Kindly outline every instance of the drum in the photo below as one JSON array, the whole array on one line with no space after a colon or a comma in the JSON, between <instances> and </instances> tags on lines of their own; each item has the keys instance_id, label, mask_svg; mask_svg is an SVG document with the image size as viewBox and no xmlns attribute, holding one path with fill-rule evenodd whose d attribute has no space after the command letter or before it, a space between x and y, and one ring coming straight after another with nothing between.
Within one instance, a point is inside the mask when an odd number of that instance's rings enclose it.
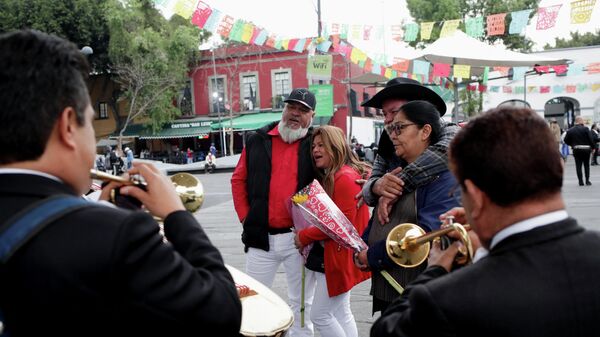
<instances>
[{"instance_id":1,"label":"drum","mask_svg":"<svg viewBox=\"0 0 600 337\"><path fill-rule=\"evenodd\" d=\"M275 293L267 287L255 279L231 266L226 265L236 284L246 289L246 294L240 298L242 306L242 320L240 333L244 336L251 337L257 337L261 336L270 337L283 337L291 326L294 320L293 314L288 304Z\"/></svg>"}]
</instances>

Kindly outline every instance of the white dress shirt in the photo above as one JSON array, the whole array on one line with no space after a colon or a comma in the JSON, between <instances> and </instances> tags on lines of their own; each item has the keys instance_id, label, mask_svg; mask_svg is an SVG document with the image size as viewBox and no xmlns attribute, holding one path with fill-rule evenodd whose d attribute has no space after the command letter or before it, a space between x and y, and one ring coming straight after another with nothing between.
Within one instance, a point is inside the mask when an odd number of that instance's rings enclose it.
<instances>
[{"instance_id":1,"label":"white dress shirt","mask_svg":"<svg viewBox=\"0 0 600 337\"><path fill-rule=\"evenodd\" d=\"M543 214L530 218L526 219L504 228L493 237L490 246L490 250L501 241L512 235L524 232L543 226L560 221L564 220L568 218L568 213L564 209ZM489 254L489 251L483 247L479 247L476 251L472 262L475 263Z\"/></svg>"}]
</instances>

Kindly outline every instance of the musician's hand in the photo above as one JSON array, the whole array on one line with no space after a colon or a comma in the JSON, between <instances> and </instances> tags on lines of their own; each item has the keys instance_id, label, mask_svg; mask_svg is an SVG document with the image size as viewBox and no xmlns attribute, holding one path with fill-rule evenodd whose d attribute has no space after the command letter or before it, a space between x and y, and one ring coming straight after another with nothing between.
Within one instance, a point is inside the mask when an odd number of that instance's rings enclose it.
<instances>
[{"instance_id":1,"label":"musician's hand","mask_svg":"<svg viewBox=\"0 0 600 337\"><path fill-rule=\"evenodd\" d=\"M466 224L468 220L467 221L466 213L465 209L462 207L455 207L440 215L439 218L441 221L445 223L448 216L453 216L454 218L454 222L457 222L461 224Z\"/></svg>"},{"instance_id":2,"label":"musician's hand","mask_svg":"<svg viewBox=\"0 0 600 337\"><path fill-rule=\"evenodd\" d=\"M122 186L124 184L117 182L112 181L108 183L103 187L102 188L101 193L98 199L98 200L111 201L111 194L113 190L118 188Z\"/></svg>"},{"instance_id":3,"label":"musician's hand","mask_svg":"<svg viewBox=\"0 0 600 337\"><path fill-rule=\"evenodd\" d=\"M133 162L133 168L127 173L132 174L139 174L143 177L147 184L146 191L134 186L125 186L120 189L121 194L125 195L129 195L141 201L146 208L154 215L163 219L173 212L181 210L186 210L170 179L164 175L153 165Z\"/></svg>"},{"instance_id":4,"label":"musician's hand","mask_svg":"<svg viewBox=\"0 0 600 337\"><path fill-rule=\"evenodd\" d=\"M458 252L459 248L462 244L460 241L456 241L451 244L445 251L441 249L439 240L435 240L432 242L432 246L428 260L428 265L431 266L435 265L440 266L450 272L454 261Z\"/></svg>"},{"instance_id":5,"label":"musician's hand","mask_svg":"<svg viewBox=\"0 0 600 337\"><path fill-rule=\"evenodd\" d=\"M386 197L380 197L378 201L377 214L378 219L380 224L384 224L390 222L389 215L392 207L397 200L399 198L395 198L391 199Z\"/></svg>"},{"instance_id":6,"label":"musician's hand","mask_svg":"<svg viewBox=\"0 0 600 337\"><path fill-rule=\"evenodd\" d=\"M381 197L394 198L401 196L403 191L404 182L397 175L402 171L402 167L398 167L375 181L372 189L373 193Z\"/></svg>"}]
</instances>

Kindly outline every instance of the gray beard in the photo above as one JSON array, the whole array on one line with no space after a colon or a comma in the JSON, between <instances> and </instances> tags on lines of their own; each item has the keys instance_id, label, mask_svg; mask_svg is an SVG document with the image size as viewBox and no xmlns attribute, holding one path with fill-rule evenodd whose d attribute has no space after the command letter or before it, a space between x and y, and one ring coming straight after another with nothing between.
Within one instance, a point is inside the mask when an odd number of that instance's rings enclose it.
<instances>
[{"instance_id":1,"label":"gray beard","mask_svg":"<svg viewBox=\"0 0 600 337\"><path fill-rule=\"evenodd\" d=\"M282 139L287 143L290 144L296 141L305 137L312 123L312 119L307 128L292 129L292 128L286 126L284 122L280 121L278 125L278 130Z\"/></svg>"}]
</instances>

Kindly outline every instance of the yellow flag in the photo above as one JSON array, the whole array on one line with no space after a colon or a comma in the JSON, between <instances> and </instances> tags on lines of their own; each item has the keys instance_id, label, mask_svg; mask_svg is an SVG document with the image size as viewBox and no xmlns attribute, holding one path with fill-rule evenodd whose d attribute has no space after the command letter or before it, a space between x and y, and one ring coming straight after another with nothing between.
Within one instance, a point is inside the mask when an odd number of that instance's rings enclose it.
<instances>
[{"instance_id":1,"label":"yellow flag","mask_svg":"<svg viewBox=\"0 0 600 337\"><path fill-rule=\"evenodd\" d=\"M573 1L571 4L571 24L581 24L589 22L593 10L595 5L595 0L583 0L579 1Z\"/></svg>"},{"instance_id":2,"label":"yellow flag","mask_svg":"<svg viewBox=\"0 0 600 337\"><path fill-rule=\"evenodd\" d=\"M243 28L241 39L243 43L249 43L252 37L254 29L254 26L250 23L246 23Z\"/></svg>"},{"instance_id":3,"label":"yellow flag","mask_svg":"<svg viewBox=\"0 0 600 337\"><path fill-rule=\"evenodd\" d=\"M421 40L428 40L431 38L431 34L434 24L434 22L425 22L421 23Z\"/></svg>"},{"instance_id":4,"label":"yellow flag","mask_svg":"<svg viewBox=\"0 0 600 337\"><path fill-rule=\"evenodd\" d=\"M458 65L458 64L453 66L453 77L466 79L470 78L470 70L471 66L469 65Z\"/></svg>"},{"instance_id":5,"label":"yellow flag","mask_svg":"<svg viewBox=\"0 0 600 337\"><path fill-rule=\"evenodd\" d=\"M457 29L459 25L461 20L459 19L455 19L457 20L450 20L444 21L440 34L440 37L445 37L451 35Z\"/></svg>"},{"instance_id":6,"label":"yellow flag","mask_svg":"<svg viewBox=\"0 0 600 337\"><path fill-rule=\"evenodd\" d=\"M174 12L184 18L187 19L191 18L198 0L178 0L174 7Z\"/></svg>"},{"instance_id":7,"label":"yellow flag","mask_svg":"<svg viewBox=\"0 0 600 337\"><path fill-rule=\"evenodd\" d=\"M390 68L386 68L385 71L385 75L383 75L387 78L391 79L392 77L392 69Z\"/></svg>"}]
</instances>

